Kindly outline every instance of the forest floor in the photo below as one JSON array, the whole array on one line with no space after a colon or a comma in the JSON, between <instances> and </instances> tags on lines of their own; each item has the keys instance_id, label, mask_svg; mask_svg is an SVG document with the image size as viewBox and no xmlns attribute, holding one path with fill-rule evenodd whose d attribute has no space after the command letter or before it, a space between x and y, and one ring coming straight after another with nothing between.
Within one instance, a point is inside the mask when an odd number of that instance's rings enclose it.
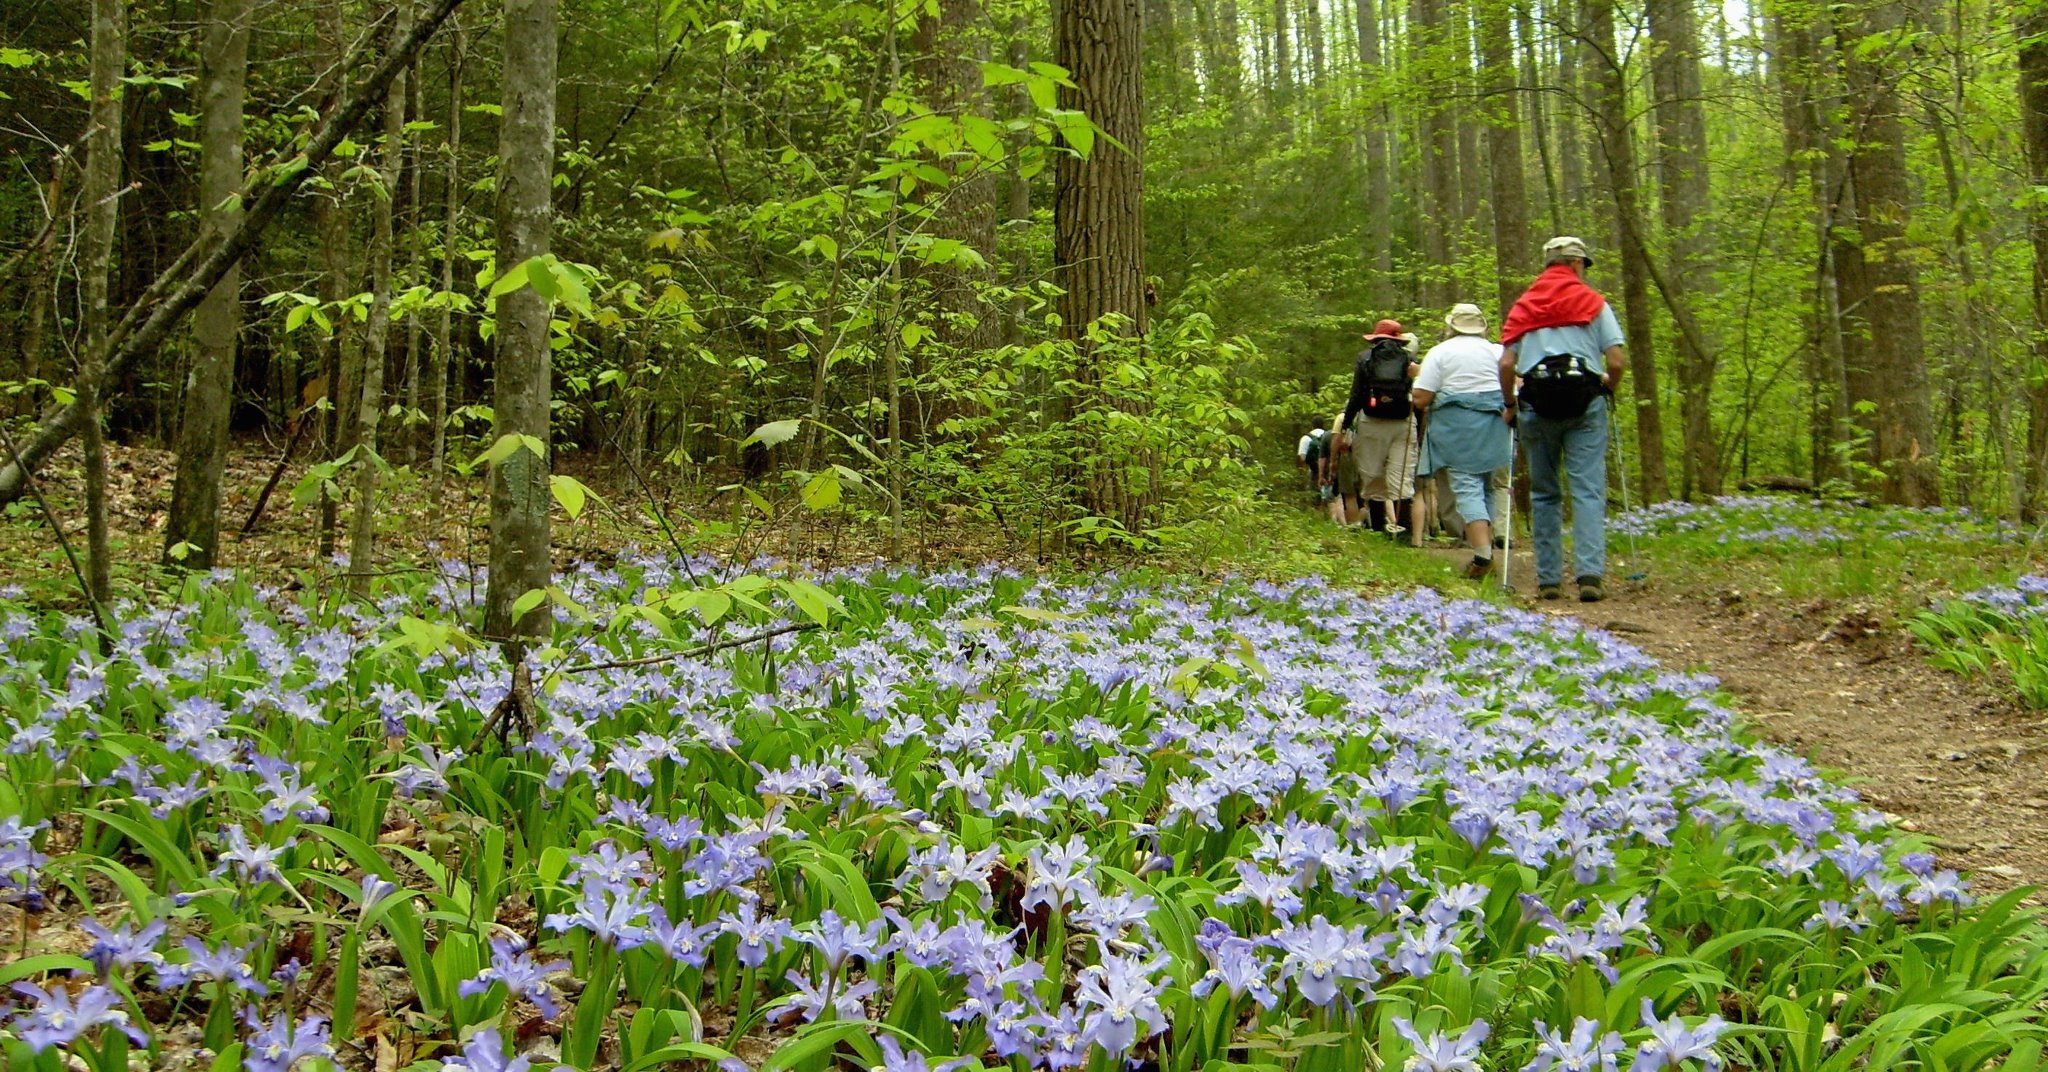
<instances>
[{"instance_id":1,"label":"forest floor","mask_svg":"<svg viewBox=\"0 0 2048 1072\"><path fill-rule=\"evenodd\" d=\"M1675 669L1704 671L1718 677L1756 729L1770 739L1844 775L1876 807L1932 840L1947 864L1972 871L1980 890L2048 883L2048 720L2023 709L2009 693L1931 667L1882 601L1794 596L1772 591L1768 579L1741 569L1690 573L1652 561L1614 564L1616 577L1649 564L1647 579L1616 583L1603 604L1535 600L1532 561L1518 548L1515 603L1613 632ZM1202 568L1241 569L1257 561L1260 551L1293 556L1281 571L1317 572L1378 588L1430 582L1448 592L1502 596L1454 576L1466 553L1444 544L1421 553L1304 519L1297 526L1263 529L1245 545L1207 556ZM299 466L285 475L252 538L233 536L273 465L257 451L236 451L229 464L222 560L276 584L304 574L317 560L317 507L291 501ZM392 559L423 562L440 556L481 559L486 539L479 481L451 478L437 500L416 482L399 482L380 516L381 545ZM121 448L111 457L116 555L126 581L160 588L161 524L169 500L170 454ZM74 582L36 507L24 502L11 507L0 531L0 581L29 584L31 597L67 607L78 602ZM601 554L632 542L657 547L667 539L629 489L604 487L601 473L584 474L606 497L576 526L557 526L560 555ZM850 562L880 550L874 539L805 530L728 550ZM1028 546L963 527L920 549L920 558L1028 560ZM67 450L45 473L41 483L79 550L77 455ZM665 512L694 544L708 537L690 519L706 513L700 501L673 496Z\"/></svg>"}]
</instances>

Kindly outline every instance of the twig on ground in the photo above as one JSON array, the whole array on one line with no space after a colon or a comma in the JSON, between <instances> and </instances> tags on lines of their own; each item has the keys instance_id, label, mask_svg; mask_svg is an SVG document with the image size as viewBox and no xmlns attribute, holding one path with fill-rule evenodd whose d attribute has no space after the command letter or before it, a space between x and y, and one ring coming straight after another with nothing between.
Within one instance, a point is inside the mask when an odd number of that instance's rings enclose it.
<instances>
[{"instance_id":1,"label":"twig on ground","mask_svg":"<svg viewBox=\"0 0 2048 1072\"><path fill-rule=\"evenodd\" d=\"M816 622L798 622L785 625L743 636L726 639L690 648L635 658L578 665L562 669L558 673L575 673L649 665L672 660L706 655L730 648L739 647L787 634L812 630L819 627Z\"/></svg>"},{"instance_id":2,"label":"twig on ground","mask_svg":"<svg viewBox=\"0 0 2048 1072\"><path fill-rule=\"evenodd\" d=\"M25 489L35 500L69 564L74 577L102 635L111 641L114 634L104 606L95 598L82 566L59 521L53 513L32 473L24 470ZM18 461L20 456L13 438L4 423L0 421L0 442L4 442L11 458Z\"/></svg>"}]
</instances>

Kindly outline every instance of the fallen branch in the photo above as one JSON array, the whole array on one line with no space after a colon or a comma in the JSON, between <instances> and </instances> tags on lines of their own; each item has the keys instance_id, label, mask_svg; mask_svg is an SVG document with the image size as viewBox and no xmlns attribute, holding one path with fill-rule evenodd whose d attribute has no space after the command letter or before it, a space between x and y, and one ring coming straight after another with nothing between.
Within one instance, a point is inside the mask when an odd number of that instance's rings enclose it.
<instances>
[{"instance_id":1,"label":"fallen branch","mask_svg":"<svg viewBox=\"0 0 2048 1072\"><path fill-rule=\"evenodd\" d=\"M237 228L217 243L197 238L156 278L111 331L91 366L99 369L93 398L111 398L131 365L143 355L156 351L181 319L253 248L264 231L279 217L300 185L319 171L338 146L384 96L388 87L463 0L435 0L431 9L385 55L369 77L314 127L301 153L258 171L236 195L248 209ZM0 470L0 506L20 497L28 476L83 427L87 411L74 400L47 418L29 443Z\"/></svg>"},{"instance_id":2,"label":"fallen branch","mask_svg":"<svg viewBox=\"0 0 2048 1072\"><path fill-rule=\"evenodd\" d=\"M744 636L714 642L692 648L628 659L578 665L563 669L558 673L577 673L608 669L630 668L679 659L703 656L727 649L741 647L787 634L812 630L819 627L814 621L788 624Z\"/></svg>"}]
</instances>

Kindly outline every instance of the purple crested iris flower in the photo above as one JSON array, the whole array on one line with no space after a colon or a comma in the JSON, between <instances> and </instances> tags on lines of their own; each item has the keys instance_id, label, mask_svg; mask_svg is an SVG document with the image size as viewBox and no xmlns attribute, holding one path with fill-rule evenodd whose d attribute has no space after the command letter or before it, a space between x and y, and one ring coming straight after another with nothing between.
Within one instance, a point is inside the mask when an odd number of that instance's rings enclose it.
<instances>
[{"instance_id":1,"label":"purple crested iris flower","mask_svg":"<svg viewBox=\"0 0 2048 1072\"><path fill-rule=\"evenodd\" d=\"M1864 921L1851 906L1835 900L1823 900L1818 907L1818 911L1804 924L1807 931L1823 927L1855 933L1863 931Z\"/></svg>"},{"instance_id":2,"label":"purple crested iris flower","mask_svg":"<svg viewBox=\"0 0 2048 1072\"><path fill-rule=\"evenodd\" d=\"M816 1022L829 1010L835 1019L843 1021L866 1020L865 999L878 991L879 985L870 979L846 986L829 977L820 983L815 983L800 973L792 971L785 975L794 990L787 1007L797 1011L804 1022Z\"/></svg>"},{"instance_id":3,"label":"purple crested iris flower","mask_svg":"<svg viewBox=\"0 0 2048 1072\"><path fill-rule=\"evenodd\" d=\"M149 1037L130 1022L119 994L107 986L91 985L74 997L69 990L60 985L47 990L26 981L12 984L13 991L34 1000L35 1006L17 1010L8 1025L33 1053L41 1053L53 1047L67 1046L96 1027L109 1026L124 1033L136 1045L146 1045Z\"/></svg>"},{"instance_id":4,"label":"purple crested iris flower","mask_svg":"<svg viewBox=\"0 0 2048 1072\"><path fill-rule=\"evenodd\" d=\"M933 968L954 958L953 934L933 920L910 920L891 906L882 910L895 932L891 942L892 948L907 961L918 967Z\"/></svg>"},{"instance_id":5,"label":"purple crested iris flower","mask_svg":"<svg viewBox=\"0 0 2048 1072\"><path fill-rule=\"evenodd\" d=\"M956 889L965 886L979 890L979 902L985 912L992 906L991 878L1001 847L992 845L971 855L959 845L948 842L942 837L939 842L912 854L903 873L896 880L897 888L908 891L914 888L918 896L929 902L943 901Z\"/></svg>"},{"instance_id":6,"label":"purple crested iris flower","mask_svg":"<svg viewBox=\"0 0 2048 1072\"><path fill-rule=\"evenodd\" d=\"M1616 1072L1619 1053L1627 1047L1619 1032L1600 1033L1600 1025L1596 1021L1577 1017L1569 1036L1550 1028L1541 1019L1533 1023L1538 1045L1534 1057L1521 1072Z\"/></svg>"},{"instance_id":7,"label":"purple crested iris flower","mask_svg":"<svg viewBox=\"0 0 2048 1072\"><path fill-rule=\"evenodd\" d=\"M34 836L47 827L47 823L23 824L17 815L0 821L0 904L17 904L30 911L40 911L43 906L43 896L39 887L38 870L48 863L48 857L35 849L33 843Z\"/></svg>"},{"instance_id":8,"label":"purple crested iris flower","mask_svg":"<svg viewBox=\"0 0 2048 1072\"><path fill-rule=\"evenodd\" d=\"M291 818L310 823L323 823L329 816L329 809L321 803L315 790L303 784L298 766L286 761L258 753L251 756L250 765L262 781L262 790L270 796L258 813L258 817L264 824L275 824Z\"/></svg>"},{"instance_id":9,"label":"purple crested iris flower","mask_svg":"<svg viewBox=\"0 0 2048 1072\"><path fill-rule=\"evenodd\" d=\"M1432 1032L1425 1038L1407 1018L1396 1017L1391 1021L1397 1032L1415 1048L1415 1053L1405 1066L1404 1072L1486 1072L1479 1061L1480 1046L1488 1035L1490 1026L1483 1020L1472 1023L1457 1038L1451 1038L1440 1032Z\"/></svg>"},{"instance_id":10,"label":"purple crested iris flower","mask_svg":"<svg viewBox=\"0 0 2048 1072\"><path fill-rule=\"evenodd\" d=\"M959 1059L932 1066L925 1054L919 1051L905 1051L892 1033L880 1033L875 1040L883 1058L882 1064L871 1067L870 1072L951 1072L955 1069L978 1063L969 1059Z\"/></svg>"},{"instance_id":11,"label":"purple crested iris flower","mask_svg":"<svg viewBox=\"0 0 2048 1072\"><path fill-rule=\"evenodd\" d=\"M703 968L721 930L717 923L696 925L689 922L671 923L665 910L658 906L652 910L646 930L646 946L657 950L670 959L687 966Z\"/></svg>"},{"instance_id":12,"label":"purple crested iris flower","mask_svg":"<svg viewBox=\"0 0 2048 1072\"><path fill-rule=\"evenodd\" d=\"M1086 1010L1082 1028L1088 1041L1112 1056L1128 1053L1138 1040L1165 1031L1168 1020L1159 1000L1166 985L1152 976L1167 963L1165 956L1149 963L1130 957L1112 955L1080 972L1075 999Z\"/></svg>"},{"instance_id":13,"label":"purple crested iris flower","mask_svg":"<svg viewBox=\"0 0 2048 1072\"><path fill-rule=\"evenodd\" d=\"M1029 850L1030 880L1020 906L1026 911L1059 909L1084 892L1094 892L1093 864L1088 847L1081 837L1074 835L1064 846L1040 847Z\"/></svg>"},{"instance_id":14,"label":"purple crested iris flower","mask_svg":"<svg viewBox=\"0 0 2048 1072\"><path fill-rule=\"evenodd\" d=\"M138 928L128 923L123 923L110 930L96 920L87 919L80 921L79 927L96 940L85 956L104 979L114 968L153 967L161 964L163 959L157 948L166 933L166 922L158 920Z\"/></svg>"},{"instance_id":15,"label":"purple crested iris flower","mask_svg":"<svg viewBox=\"0 0 2048 1072\"><path fill-rule=\"evenodd\" d=\"M213 873L217 878L232 869L240 882L251 885L272 882L281 885L288 885L278 863L286 851L296 844L296 838L289 838L280 845L252 844L245 830L237 825L223 828L220 839L223 845L218 855L218 863Z\"/></svg>"},{"instance_id":16,"label":"purple crested iris flower","mask_svg":"<svg viewBox=\"0 0 2048 1072\"><path fill-rule=\"evenodd\" d=\"M1938 902L1965 905L1971 901L1967 883L1953 869L1944 869L1917 876L1905 896L1908 901L1924 906Z\"/></svg>"},{"instance_id":17,"label":"purple crested iris flower","mask_svg":"<svg viewBox=\"0 0 2048 1072\"><path fill-rule=\"evenodd\" d=\"M1290 925L1274 933L1268 941L1285 954L1281 966L1282 973L1293 979L1302 997L1318 1007L1331 1004L1345 985L1366 985L1379 974L1374 964L1379 949L1383 949L1389 936L1379 935L1369 942L1356 931L1335 925L1318 914L1306 924Z\"/></svg>"},{"instance_id":18,"label":"purple crested iris flower","mask_svg":"<svg viewBox=\"0 0 2048 1072\"><path fill-rule=\"evenodd\" d=\"M1713 1047L1728 1024L1718 1015L1710 1015L1696 1027L1687 1027L1677 1015L1665 1020L1656 1019L1653 1000L1644 997L1641 1008L1641 1024L1650 1030L1650 1038L1641 1043L1630 1072L1653 1072L1666 1068L1679 1069L1688 1061L1698 1060L1705 1072L1717 1072L1724 1063Z\"/></svg>"},{"instance_id":19,"label":"purple crested iris flower","mask_svg":"<svg viewBox=\"0 0 2048 1072\"><path fill-rule=\"evenodd\" d=\"M827 977L836 977L851 959L870 965L881 957L887 941L886 926L881 920L873 920L863 927L841 918L835 910L824 909L813 927L795 930L792 937L812 948Z\"/></svg>"},{"instance_id":20,"label":"purple crested iris flower","mask_svg":"<svg viewBox=\"0 0 2048 1072\"><path fill-rule=\"evenodd\" d=\"M515 936L491 938L491 964L476 976L459 984L458 993L465 998L485 994L495 984L503 984L513 998L525 997L549 1020L560 1015L559 993L545 980L551 974L571 968L569 961L538 962L528 950L525 941Z\"/></svg>"},{"instance_id":21,"label":"purple crested iris flower","mask_svg":"<svg viewBox=\"0 0 2048 1072\"><path fill-rule=\"evenodd\" d=\"M1236 1000L1248 995L1268 1011L1277 1005L1280 996L1269 985L1271 965L1258 954L1256 944L1246 938L1230 935L1202 946L1210 967L1190 988L1191 996L1204 999L1220 985Z\"/></svg>"},{"instance_id":22,"label":"purple crested iris flower","mask_svg":"<svg viewBox=\"0 0 2048 1072\"><path fill-rule=\"evenodd\" d=\"M441 1072L531 1072L532 1066L530 1059L523 1056L507 1056L501 1035L495 1027L486 1027L479 1030L466 1041L459 1056L445 1059L441 1066Z\"/></svg>"},{"instance_id":23,"label":"purple crested iris flower","mask_svg":"<svg viewBox=\"0 0 2048 1072\"><path fill-rule=\"evenodd\" d=\"M209 950L201 940L195 937L186 937L180 944L189 956L185 962L160 964L156 970L157 987L167 990L197 982L211 981L259 997L267 996L269 987L257 979L248 958L257 946L253 944L240 948L224 943L217 949Z\"/></svg>"},{"instance_id":24,"label":"purple crested iris flower","mask_svg":"<svg viewBox=\"0 0 2048 1072\"><path fill-rule=\"evenodd\" d=\"M644 922L654 907L640 887L632 886L621 889L607 885L593 875L587 878L570 912L550 913L543 922L546 928L557 933L579 930L585 931L598 941L623 951L635 948L645 943L648 937Z\"/></svg>"},{"instance_id":25,"label":"purple crested iris flower","mask_svg":"<svg viewBox=\"0 0 2048 1072\"><path fill-rule=\"evenodd\" d=\"M334 1059L327 1022L322 1017L312 1016L295 1024L287 1013L279 1012L267 1025L250 1010L245 1010L245 1019L252 1031L246 1041L244 1063L247 1072L288 1072L304 1058Z\"/></svg>"},{"instance_id":26,"label":"purple crested iris flower","mask_svg":"<svg viewBox=\"0 0 2048 1072\"><path fill-rule=\"evenodd\" d=\"M793 930L787 922L773 915L761 916L757 903L747 900L736 910L720 917L720 925L724 933L733 935L737 941L737 957L742 964L751 968L758 968L764 964L768 955L779 950L790 938Z\"/></svg>"}]
</instances>

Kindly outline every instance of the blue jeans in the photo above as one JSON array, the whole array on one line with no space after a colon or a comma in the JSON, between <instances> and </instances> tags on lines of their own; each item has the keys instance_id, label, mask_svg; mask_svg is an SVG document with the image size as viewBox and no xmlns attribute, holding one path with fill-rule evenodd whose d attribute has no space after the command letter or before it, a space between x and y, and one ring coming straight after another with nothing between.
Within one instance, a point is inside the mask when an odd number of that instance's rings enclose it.
<instances>
[{"instance_id":1,"label":"blue jeans","mask_svg":"<svg viewBox=\"0 0 2048 1072\"><path fill-rule=\"evenodd\" d=\"M1596 398L1581 417L1557 422L1539 416L1529 407L1521 406L1517 415L1518 434L1528 461L1531 488L1532 532L1539 585L1562 584L1564 563L1562 521L1564 494L1562 480L1569 479L1573 518L1573 539L1576 577L1602 577L1605 560L1606 459L1609 417L1606 398Z\"/></svg>"}]
</instances>

